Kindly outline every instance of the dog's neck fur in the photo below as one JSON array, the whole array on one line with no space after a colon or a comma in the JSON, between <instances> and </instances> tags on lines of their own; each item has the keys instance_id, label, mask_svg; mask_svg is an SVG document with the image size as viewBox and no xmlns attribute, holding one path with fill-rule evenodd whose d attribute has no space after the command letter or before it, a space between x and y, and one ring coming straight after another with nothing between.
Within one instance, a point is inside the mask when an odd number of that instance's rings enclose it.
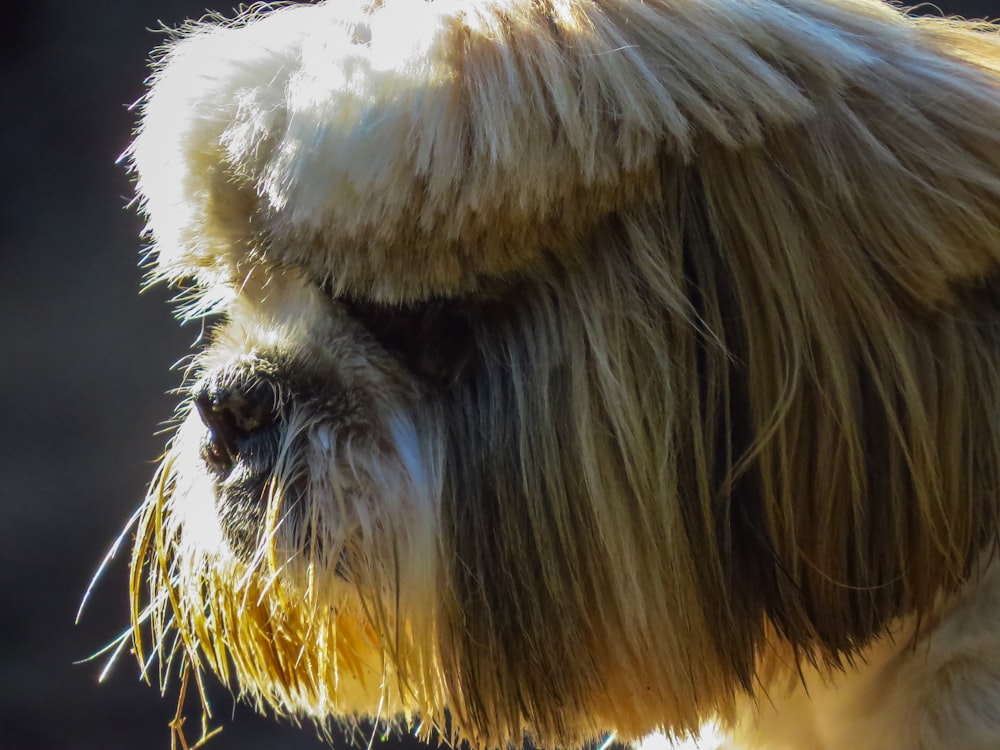
<instances>
[{"instance_id":1,"label":"dog's neck fur","mask_svg":"<svg viewBox=\"0 0 1000 750\"><path fill-rule=\"evenodd\" d=\"M729 731L707 726L702 736L672 747L682 750L885 750L898 747L954 747L963 750L993 750L1000 716L994 688L1000 669L1000 567L995 561L974 584L945 604L935 616L919 623L908 618L856 657L850 668L832 673L815 667L800 667L775 654L769 683L762 685L756 698L742 697L726 723ZM654 736L642 743L642 750L657 750L663 738Z\"/></svg>"}]
</instances>

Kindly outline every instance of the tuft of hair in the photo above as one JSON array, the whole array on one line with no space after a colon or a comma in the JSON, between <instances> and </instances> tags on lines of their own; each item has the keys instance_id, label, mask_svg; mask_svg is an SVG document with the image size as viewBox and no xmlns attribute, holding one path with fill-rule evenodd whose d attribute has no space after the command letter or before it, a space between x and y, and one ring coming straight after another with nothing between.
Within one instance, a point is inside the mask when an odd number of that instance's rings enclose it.
<instances>
[{"instance_id":1,"label":"tuft of hair","mask_svg":"<svg viewBox=\"0 0 1000 750\"><path fill-rule=\"evenodd\" d=\"M875 0L480 0L470 2L386 0L283 7L243 23L197 27L158 62L131 155L158 279L193 278L206 308L232 316L249 273L278 276L290 269L329 294L385 306L462 305L471 351L461 370L419 408L440 478L433 584L416 582L434 598L400 608L398 572L375 553L406 539L403 521L373 530L390 538L364 549L374 578L349 597L326 587L289 603L267 576L248 581L241 568L185 558L169 481L151 491L133 559L136 633L142 617L141 577L148 576L155 629L180 633L179 657L228 677L231 664L242 688L277 708L318 715L377 714L381 704L354 701L343 680L379 679L397 708L440 719L447 707L456 733L486 747L531 737L547 746L573 743L613 729L629 739L662 727L682 735L758 686L758 669L774 644L822 666L849 659L899 617L925 615L966 581L997 536L1000 473L1000 36L992 25L914 16ZM355 649L384 655L373 677L351 660Z\"/></svg>"}]
</instances>

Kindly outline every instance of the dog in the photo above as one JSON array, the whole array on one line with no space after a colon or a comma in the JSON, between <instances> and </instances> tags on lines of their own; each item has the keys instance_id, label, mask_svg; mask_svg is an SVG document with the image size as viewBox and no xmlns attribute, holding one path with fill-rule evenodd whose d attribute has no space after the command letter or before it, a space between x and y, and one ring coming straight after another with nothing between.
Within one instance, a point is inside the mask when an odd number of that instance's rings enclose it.
<instances>
[{"instance_id":1,"label":"dog","mask_svg":"<svg viewBox=\"0 0 1000 750\"><path fill-rule=\"evenodd\" d=\"M571 747L603 738L749 750L968 750L1000 747L1000 575L996 562L1000 477L1000 36L991 24L915 16L875 0L334 0L248 9L237 20L203 22L183 30L157 59L129 157L149 241L150 281L177 284L180 316L208 320L204 345L190 363L176 429L135 524L131 585L134 645L140 659L218 677L260 707L318 721L371 719L487 749L530 741L540 748Z\"/></svg>"}]
</instances>

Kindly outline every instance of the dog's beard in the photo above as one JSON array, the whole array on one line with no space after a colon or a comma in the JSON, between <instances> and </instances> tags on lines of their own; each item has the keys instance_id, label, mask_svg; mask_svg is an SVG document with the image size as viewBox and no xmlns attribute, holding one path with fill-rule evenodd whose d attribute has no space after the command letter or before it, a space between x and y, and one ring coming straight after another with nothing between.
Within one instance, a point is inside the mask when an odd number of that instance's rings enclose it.
<instances>
[{"instance_id":1,"label":"dog's beard","mask_svg":"<svg viewBox=\"0 0 1000 750\"><path fill-rule=\"evenodd\" d=\"M434 431L417 398L359 356L336 380L343 393L308 392L309 346L300 346L302 309L288 312L295 324L273 320L227 325L198 363L194 395L155 480L139 522L132 582L135 633L150 632L153 644L137 643L156 652L162 665L177 660L200 672L208 668L258 702L325 721L333 705L345 713L391 718L420 709L433 721L440 698L440 679L425 651L436 641L431 603L436 600L438 497ZM238 452L221 445L198 413L198 395L249 378L271 391L274 413L269 423L247 437ZM341 340L339 353L358 344ZM148 598L138 591L147 577ZM281 341L280 354L267 343ZM362 394L349 399L351 388Z\"/></svg>"}]
</instances>

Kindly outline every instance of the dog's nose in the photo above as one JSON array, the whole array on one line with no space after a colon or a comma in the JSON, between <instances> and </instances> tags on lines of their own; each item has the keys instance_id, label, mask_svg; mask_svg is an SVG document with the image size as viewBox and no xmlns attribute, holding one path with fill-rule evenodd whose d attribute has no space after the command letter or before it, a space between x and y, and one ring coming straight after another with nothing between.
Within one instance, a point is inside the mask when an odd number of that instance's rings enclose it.
<instances>
[{"instance_id":1,"label":"dog's nose","mask_svg":"<svg viewBox=\"0 0 1000 750\"><path fill-rule=\"evenodd\" d=\"M274 386L267 380L255 379L229 383L215 379L205 381L195 389L194 402L201 419L210 432L202 456L212 469L226 474L230 471L242 451L255 437L274 425L277 420L277 396Z\"/></svg>"}]
</instances>

